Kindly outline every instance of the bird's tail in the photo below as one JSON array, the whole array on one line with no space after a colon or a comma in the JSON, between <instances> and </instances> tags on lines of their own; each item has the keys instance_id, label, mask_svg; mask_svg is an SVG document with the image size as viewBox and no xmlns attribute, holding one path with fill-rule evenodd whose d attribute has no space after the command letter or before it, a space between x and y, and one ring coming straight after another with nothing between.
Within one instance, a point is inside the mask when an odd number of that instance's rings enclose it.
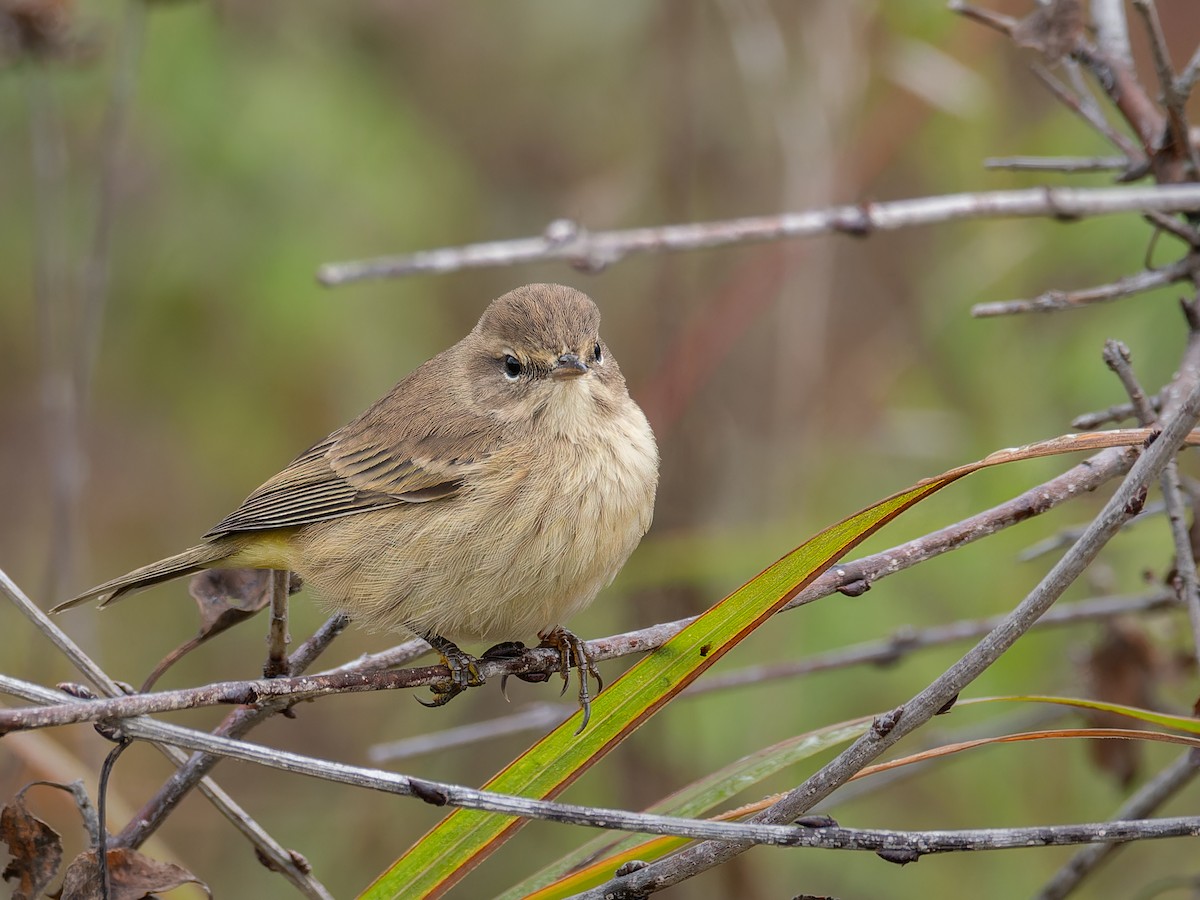
<instances>
[{"instance_id":1,"label":"bird's tail","mask_svg":"<svg viewBox=\"0 0 1200 900\"><path fill-rule=\"evenodd\" d=\"M50 612L55 613L96 599L99 606L103 607L125 596L157 584L209 568L230 556L231 547L219 540L193 547L180 553L132 571L124 575L98 585L54 607Z\"/></svg>"}]
</instances>

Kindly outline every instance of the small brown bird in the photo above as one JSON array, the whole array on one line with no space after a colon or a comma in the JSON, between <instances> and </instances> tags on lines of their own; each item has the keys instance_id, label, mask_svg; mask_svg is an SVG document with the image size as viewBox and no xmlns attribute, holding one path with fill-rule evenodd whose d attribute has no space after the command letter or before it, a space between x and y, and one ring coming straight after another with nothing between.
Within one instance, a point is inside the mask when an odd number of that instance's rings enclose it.
<instances>
[{"instance_id":1,"label":"small brown bird","mask_svg":"<svg viewBox=\"0 0 1200 900\"><path fill-rule=\"evenodd\" d=\"M533 632L561 652L565 679L569 656L579 668L585 714L587 673L596 674L576 637L560 626L611 581L650 526L658 476L658 451L650 425L628 393L621 371L599 335L599 312L589 296L566 286L537 284L518 288L494 300L465 339L420 366L359 417L319 442L252 493L195 547L92 588L55 608L55 612L96 598L102 606L135 591L207 568L260 568L298 572L330 606L372 629L412 632L428 640L451 671L453 681L435 689L437 706L481 680L474 660L451 640L507 640Z\"/></svg>"}]
</instances>

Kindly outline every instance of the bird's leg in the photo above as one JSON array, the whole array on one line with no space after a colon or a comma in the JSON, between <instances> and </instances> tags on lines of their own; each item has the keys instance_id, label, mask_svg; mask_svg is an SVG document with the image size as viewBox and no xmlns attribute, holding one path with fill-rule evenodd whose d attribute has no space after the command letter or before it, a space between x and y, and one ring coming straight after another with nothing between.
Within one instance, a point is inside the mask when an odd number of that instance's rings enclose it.
<instances>
[{"instance_id":1,"label":"bird's leg","mask_svg":"<svg viewBox=\"0 0 1200 900\"><path fill-rule=\"evenodd\" d=\"M450 673L450 681L429 686L435 698L428 702L417 698L419 702L428 707L436 707L444 705L468 688L484 684L484 679L478 669L478 660L463 651L452 642L435 634L428 634L423 636L437 653Z\"/></svg>"},{"instance_id":2,"label":"bird's leg","mask_svg":"<svg viewBox=\"0 0 1200 900\"><path fill-rule=\"evenodd\" d=\"M596 667L587 653L584 642L572 632L560 626L555 626L549 630L539 633L540 646L553 648L558 651L560 660L559 673L563 680L563 694L569 684L570 670L573 664L577 671L580 684L578 700L583 713L583 718L576 735L586 727L590 718L589 676L597 680L597 693L603 690L603 681Z\"/></svg>"}]
</instances>

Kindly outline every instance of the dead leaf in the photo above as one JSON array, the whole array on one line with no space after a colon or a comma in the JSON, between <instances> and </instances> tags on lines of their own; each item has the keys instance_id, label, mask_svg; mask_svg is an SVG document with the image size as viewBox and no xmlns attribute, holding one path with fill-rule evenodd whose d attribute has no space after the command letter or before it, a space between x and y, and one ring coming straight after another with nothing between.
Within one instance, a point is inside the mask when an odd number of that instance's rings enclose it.
<instances>
[{"instance_id":1,"label":"dead leaf","mask_svg":"<svg viewBox=\"0 0 1200 900\"><path fill-rule=\"evenodd\" d=\"M106 856L109 872L110 900L141 900L158 892L167 891L188 883L198 884L211 899L212 895L208 886L180 866L155 860L134 850L122 848L108 850ZM90 849L76 857L68 867L61 892L61 900L98 900L102 896L97 852Z\"/></svg>"},{"instance_id":2,"label":"dead leaf","mask_svg":"<svg viewBox=\"0 0 1200 900\"><path fill-rule=\"evenodd\" d=\"M1131 618L1124 617L1108 622L1102 639L1089 656L1086 666L1091 696L1108 702L1151 709L1156 707L1154 691L1161 667L1159 655L1141 627ZM1141 760L1141 745L1136 741L1097 740L1089 742L1091 755L1098 768L1110 774L1124 787L1128 787L1137 775ZM1099 711L1088 711L1085 716L1094 727L1139 727L1116 714Z\"/></svg>"},{"instance_id":3,"label":"dead leaf","mask_svg":"<svg viewBox=\"0 0 1200 900\"><path fill-rule=\"evenodd\" d=\"M1081 0L1053 0L1044 6L1040 5L1030 14L1018 22L1013 28L1011 37L1018 46L1038 51L1047 62L1056 62L1069 55L1074 51L1085 30L1085 19Z\"/></svg>"},{"instance_id":4,"label":"dead leaf","mask_svg":"<svg viewBox=\"0 0 1200 900\"><path fill-rule=\"evenodd\" d=\"M189 582L189 592L197 604L200 616L200 629L197 635L170 652L155 668L140 688L146 692L167 669L184 656L218 634L254 616L270 604L273 572L269 570L242 568L205 570L192 577ZM293 573L289 582L289 594L294 594L300 589L301 579Z\"/></svg>"},{"instance_id":5,"label":"dead leaf","mask_svg":"<svg viewBox=\"0 0 1200 900\"><path fill-rule=\"evenodd\" d=\"M0 811L0 839L6 843L12 858L1 875L4 882L16 881L12 900L30 900L41 895L55 876L62 862L63 850L60 836L52 827L29 812L24 805L24 789Z\"/></svg>"}]
</instances>

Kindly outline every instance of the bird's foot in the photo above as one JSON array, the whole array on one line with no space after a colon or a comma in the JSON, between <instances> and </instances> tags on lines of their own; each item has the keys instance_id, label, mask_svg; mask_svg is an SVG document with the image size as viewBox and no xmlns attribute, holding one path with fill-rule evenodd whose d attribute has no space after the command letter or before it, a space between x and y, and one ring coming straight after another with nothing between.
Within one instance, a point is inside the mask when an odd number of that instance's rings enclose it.
<instances>
[{"instance_id":1,"label":"bird's foot","mask_svg":"<svg viewBox=\"0 0 1200 900\"><path fill-rule=\"evenodd\" d=\"M522 641L504 641L489 648L481 655L481 659L502 661L509 660L519 657L528 649ZM547 681L549 677L545 672L535 672L531 673L514 673L518 679L532 683L539 683ZM500 688L506 703L510 699L507 694L507 681L511 674L506 672L501 675Z\"/></svg>"},{"instance_id":2,"label":"bird's foot","mask_svg":"<svg viewBox=\"0 0 1200 900\"><path fill-rule=\"evenodd\" d=\"M603 690L603 681L594 663L587 652L585 642L570 631L560 626L555 626L547 631L539 633L542 647L549 647L557 650L559 654L559 673L563 681L562 693L564 694L569 684L571 667L575 667L579 678L578 702L583 713L582 721L575 734L581 733L590 720L591 709L590 707L589 678L595 678L597 685L597 694Z\"/></svg>"},{"instance_id":3,"label":"bird's foot","mask_svg":"<svg viewBox=\"0 0 1200 900\"><path fill-rule=\"evenodd\" d=\"M419 702L428 707L439 707L446 704L469 688L484 684L485 680L478 668L478 659L463 651L453 643L437 635L425 635L426 639L437 653L450 673L450 680L431 685L430 689L434 696L433 700L427 701L417 698Z\"/></svg>"}]
</instances>

